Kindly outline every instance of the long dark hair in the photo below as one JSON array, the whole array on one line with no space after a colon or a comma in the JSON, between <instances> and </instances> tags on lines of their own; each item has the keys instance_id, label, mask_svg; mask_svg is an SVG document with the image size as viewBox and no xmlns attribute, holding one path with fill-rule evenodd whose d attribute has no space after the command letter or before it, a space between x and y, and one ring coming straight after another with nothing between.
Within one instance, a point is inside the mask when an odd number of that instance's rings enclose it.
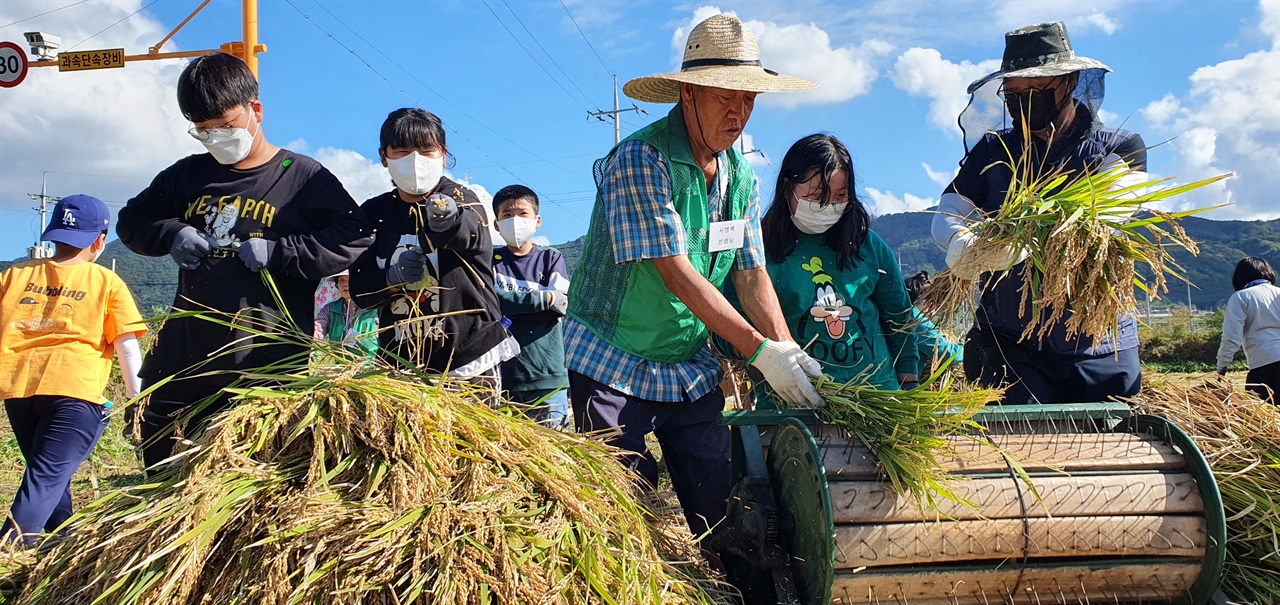
<instances>
[{"instance_id":1,"label":"long dark hair","mask_svg":"<svg viewBox=\"0 0 1280 605\"><path fill-rule=\"evenodd\" d=\"M861 260L860 250L867 238L870 216L857 195L851 157L846 147L831 134L819 133L804 137L791 146L781 164L772 202L761 221L765 249L768 257L774 262L781 262L795 250L799 232L792 221L786 192L816 176L820 178L820 193L824 202L829 192L829 174L838 169L844 171L848 177L849 204L839 221L825 232L825 244L839 254L838 269L845 270L851 268L856 260Z\"/></svg>"}]
</instances>

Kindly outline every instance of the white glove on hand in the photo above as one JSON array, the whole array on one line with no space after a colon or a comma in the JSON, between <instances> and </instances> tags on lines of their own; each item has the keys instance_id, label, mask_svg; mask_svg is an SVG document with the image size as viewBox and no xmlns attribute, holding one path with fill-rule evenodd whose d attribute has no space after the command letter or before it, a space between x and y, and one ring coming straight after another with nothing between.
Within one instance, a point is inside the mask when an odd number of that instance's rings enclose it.
<instances>
[{"instance_id":1,"label":"white glove on hand","mask_svg":"<svg viewBox=\"0 0 1280 605\"><path fill-rule=\"evenodd\" d=\"M956 276L965 280L974 280L983 273L1006 270L1028 258L1028 250L1007 248L998 254L989 252L981 259L976 259L969 253L976 243L977 235L968 227L955 232L948 246L946 256L946 262Z\"/></svg>"},{"instance_id":2,"label":"white glove on hand","mask_svg":"<svg viewBox=\"0 0 1280 605\"><path fill-rule=\"evenodd\" d=\"M826 404L818 394L811 383L809 378L820 376L821 370L819 363L803 351L796 343L788 341L779 342L766 339L752 359L751 365L759 369L770 386L785 400L791 404L806 407L822 407Z\"/></svg>"}]
</instances>

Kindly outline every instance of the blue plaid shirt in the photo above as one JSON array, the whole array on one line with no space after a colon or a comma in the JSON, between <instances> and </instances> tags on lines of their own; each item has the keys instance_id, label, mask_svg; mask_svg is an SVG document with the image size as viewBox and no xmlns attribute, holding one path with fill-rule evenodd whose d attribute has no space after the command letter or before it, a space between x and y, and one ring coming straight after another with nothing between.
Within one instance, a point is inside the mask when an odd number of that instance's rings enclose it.
<instances>
[{"instance_id":1,"label":"blue plaid shirt","mask_svg":"<svg viewBox=\"0 0 1280 605\"><path fill-rule=\"evenodd\" d=\"M616 262L620 263L687 255L685 228L672 202L672 185L666 163L657 149L645 142L629 141L619 146L607 167L600 188ZM565 320L566 367L624 393L650 401L675 402L698 399L715 389L723 379L721 366L708 345L687 362L663 363L634 356L609 344L571 317ZM744 244L735 263L734 270L746 270L764 266L764 252L760 229L758 180L753 185L745 214ZM728 184L728 155L721 152L715 181L708 196L709 221L724 221L727 208L724 197Z\"/></svg>"}]
</instances>

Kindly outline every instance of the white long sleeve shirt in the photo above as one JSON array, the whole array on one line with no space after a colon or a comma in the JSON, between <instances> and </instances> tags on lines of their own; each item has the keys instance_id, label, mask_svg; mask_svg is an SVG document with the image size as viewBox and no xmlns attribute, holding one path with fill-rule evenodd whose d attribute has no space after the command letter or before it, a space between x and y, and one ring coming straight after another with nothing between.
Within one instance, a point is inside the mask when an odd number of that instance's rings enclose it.
<instances>
[{"instance_id":1,"label":"white long sleeve shirt","mask_svg":"<svg viewBox=\"0 0 1280 605\"><path fill-rule=\"evenodd\" d=\"M1280 288L1267 282L1237 291L1231 295L1226 306L1221 344L1217 355L1219 368L1224 368L1231 362L1235 353L1243 346L1249 368L1253 369L1280 361Z\"/></svg>"}]
</instances>

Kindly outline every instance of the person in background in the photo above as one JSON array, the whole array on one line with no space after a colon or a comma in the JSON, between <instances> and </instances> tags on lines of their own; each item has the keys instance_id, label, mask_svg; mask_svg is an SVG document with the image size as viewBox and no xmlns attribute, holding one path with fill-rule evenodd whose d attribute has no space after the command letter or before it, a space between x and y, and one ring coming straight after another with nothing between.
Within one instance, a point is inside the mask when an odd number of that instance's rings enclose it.
<instances>
[{"instance_id":1,"label":"person in background","mask_svg":"<svg viewBox=\"0 0 1280 605\"><path fill-rule=\"evenodd\" d=\"M351 350L366 358L375 358L378 348L377 336L378 320L376 309L360 309L351 299L349 288L349 276L347 270L331 278L339 297L316 309L314 339L343 343Z\"/></svg>"},{"instance_id":2,"label":"person in background","mask_svg":"<svg viewBox=\"0 0 1280 605\"><path fill-rule=\"evenodd\" d=\"M519 345L503 326L491 268L493 248L485 209L473 191L443 175L449 154L443 124L437 116L419 107L392 110L381 127L379 153L383 165L388 168L394 189L364 202L362 207L374 227L374 243L350 270L351 297L363 309L379 309L379 345L383 355L395 363L406 362L434 374L443 374L492 389L494 398L501 389L500 363L519 354Z\"/></svg>"},{"instance_id":3,"label":"person in background","mask_svg":"<svg viewBox=\"0 0 1280 605\"><path fill-rule=\"evenodd\" d=\"M942 193L932 224L932 238L946 253L946 264L959 278L979 280L981 291L969 340L975 354L964 357L978 366L978 382L986 387L1006 387L1003 404L1095 402L1138 394L1141 380L1136 319L1127 315L1116 316L1116 332L1101 340L1066 336L1065 318L1043 337L1021 338L1032 317L1022 311L1021 279L997 279L993 272L1008 270L1008 275L1022 275L1025 251L1011 249L984 257L972 254L982 219L998 212L1014 179L1013 166L1031 165L1031 179L1061 171L1078 175L1108 169L1127 170L1118 187L1140 186L1146 182L1146 146L1139 134L1103 125L1100 111L1105 89L1103 83L1108 67L1097 61L1076 55L1061 21L1027 26L1007 33L1001 68L969 85L970 103L960 117L961 128L980 137L967 151L957 175Z\"/></svg>"},{"instance_id":4,"label":"person in background","mask_svg":"<svg viewBox=\"0 0 1280 605\"><path fill-rule=\"evenodd\" d=\"M1272 267L1262 258L1250 257L1240 260L1231 279L1235 291L1228 300L1224 316L1222 337L1217 357L1218 375L1225 375L1236 352L1243 347L1249 369L1246 379L1246 387L1265 401L1280 405L1280 287L1276 287L1276 275Z\"/></svg>"},{"instance_id":5,"label":"person in background","mask_svg":"<svg viewBox=\"0 0 1280 605\"><path fill-rule=\"evenodd\" d=\"M245 323L277 333L314 332L314 294L320 281L347 268L369 244L369 223L336 177L315 160L271 144L264 134L264 115L257 79L240 58L220 52L191 60L178 79L177 94L180 111L194 126L188 131L208 152L187 157L165 169L120 211L117 232L123 245L143 256L172 256L180 269L173 307L180 311L194 311L244 319ZM223 390L248 370L286 373L306 367L309 349L301 340L286 342L192 317L166 319L140 371L146 388L157 385L141 414L140 430L145 464L149 470L172 455L174 430L183 428L183 438L192 438L208 417L231 406L231 395ZM263 277L269 274L273 289Z\"/></svg>"},{"instance_id":6,"label":"person in background","mask_svg":"<svg viewBox=\"0 0 1280 605\"><path fill-rule=\"evenodd\" d=\"M115 273L94 262L104 250L110 213L104 203L89 195L69 195L58 202L41 240L55 242L54 257L19 263L0 273L0 395L26 467L5 524L0 531L0 539L33 545L41 532L52 532L64 523L73 513L70 484L74 472L89 456L105 428L111 403L102 395L110 375L112 357L117 354L127 397L132 399L139 393L141 356L137 338L147 331L127 286Z\"/></svg>"},{"instance_id":7,"label":"person in background","mask_svg":"<svg viewBox=\"0 0 1280 605\"><path fill-rule=\"evenodd\" d=\"M499 231L507 245L494 250L494 268L497 292L503 314L510 322L509 330L519 343L521 352L518 356L503 363L501 369L503 387L510 401L524 405L538 404L527 411L530 418L549 427L563 429L568 427L568 383L561 321L567 311L569 282L564 259L556 249L534 245L532 237L542 224L537 193L522 185L510 185L498 191L493 197L492 204Z\"/></svg>"},{"instance_id":8,"label":"person in background","mask_svg":"<svg viewBox=\"0 0 1280 605\"><path fill-rule=\"evenodd\" d=\"M927 272L922 271L904 279L904 286L913 305L911 329L916 334L919 353L918 375L927 376L931 374L931 369L938 364L949 360L953 364L965 362L964 347L959 343L950 342L947 338L925 314L920 307L920 299L929 286L930 278Z\"/></svg>"},{"instance_id":9,"label":"person in background","mask_svg":"<svg viewBox=\"0 0 1280 605\"><path fill-rule=\"evenodd\" d=\"M835 380L866 383L881 389L915 388L918 381L918 354L915 333L909 329L912 309L895 256L889 247L870 227L870 215L857 197L851 156L842 142L828 134L812 134L794 143L783 158L771 203L761 222L768 272L791 333Z\"/></svg>"}]
</instances>

